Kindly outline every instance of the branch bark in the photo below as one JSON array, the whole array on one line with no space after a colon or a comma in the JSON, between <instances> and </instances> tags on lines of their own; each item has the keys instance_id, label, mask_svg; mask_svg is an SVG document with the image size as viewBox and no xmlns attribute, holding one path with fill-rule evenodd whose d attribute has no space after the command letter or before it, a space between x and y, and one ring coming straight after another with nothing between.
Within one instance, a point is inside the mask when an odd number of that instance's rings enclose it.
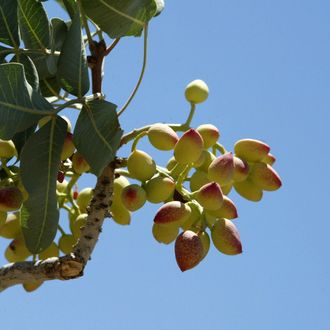
<instances>
[{"instance_id":1,"label":"branch bark","mask_svg":"<svg viewBox=\"0 0 330 330\"><path fill-rule=\"evenodd\" d=\"M90 258L99 237L105 217L106 217L108 209L111 204L111 199L113 191L113 183L115 176L115 169L118 165L118 161L114 161L105 168L102 174L98 179L94 191L94 196L89 206L86 226L81 229L81 236L74 248L73 252L69 255L57 258L51 258L44 260L34 262L30 261L13 263L0 268L0 291L15 285L27 282L52 280L56 279L61 280L70 280L82 276L84 269Z\"/></svg>"}]
</instances>

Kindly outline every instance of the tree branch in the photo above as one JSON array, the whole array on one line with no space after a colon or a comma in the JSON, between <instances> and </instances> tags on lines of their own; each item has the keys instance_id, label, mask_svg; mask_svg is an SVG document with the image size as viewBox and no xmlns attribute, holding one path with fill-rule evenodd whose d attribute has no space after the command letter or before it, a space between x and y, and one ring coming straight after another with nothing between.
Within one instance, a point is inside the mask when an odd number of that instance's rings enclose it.
<instances>
[{"instance_id":1,"label":"tree branch","mask_svg":"<svg viewBox=\"0 0 330 330\"><path fill-rule=\"evenodd\" d=\"M119 165L119 161L117 160L107 166L97 181L94 191L94 196L89 206L86 226L81 229L81 236L71 254L58 258L56 257L34 262L33 261L19 262L6 265L0 269L0 292L9 287L27 282L54 280L52 279L65 280L73 279L83 275L83 271L90 258L98 239L105 218L108 214L108 210L111 204L111 200L113 189L113 183L115 176L115 168Z\"/></svg>"}]
</instances>

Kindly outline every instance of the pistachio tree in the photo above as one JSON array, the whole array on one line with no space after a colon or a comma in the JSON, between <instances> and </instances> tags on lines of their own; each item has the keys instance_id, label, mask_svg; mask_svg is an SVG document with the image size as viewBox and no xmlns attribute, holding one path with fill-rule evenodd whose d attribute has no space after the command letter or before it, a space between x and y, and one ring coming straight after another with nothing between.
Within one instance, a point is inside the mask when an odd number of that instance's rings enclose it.
<instances>
[{"instance_id":1,"label":"pistachio tree","mask_svg":"<svg viewBox=\"0 0 330 330\"><path fill-rule=\"evenodd\" d=\"M262 199L264 191L274 191L281 187L281 179L272 166L276 159L264 141L246 138L238 140L230 152L219 141L220 133L217 127L209 123L202 123L197 127L192 127L191 122L198 105L208 99L209 89L203 80L195 80L187 85L184 93L189 109L186 121L182 123L161 123L162 117L153 118L155 122L126 133L121 128L121 114L128 109L142 81L146 65L148 42L148 23L163 11L163 0L66 0L58 1L71 19L67 21L49 17L41 0L0 0L0 154L1 162L0 179L0 240L8 240L4 254L9 263L0 268L0 291L20 283L29 293L50 279L67 280L81 277L100 236L103 220L108 217L120 225L128 225L134 217L132 213L148 203L160 204L151 224L153 237L162 244L174 244L174 254L179 267L183 272L196 266L206 257L211 243L222 253L229 255L242 253L242 243L234 221L238 214L234 201L228 196L233 189L244 198L256 202ZM144 57L140 76L126 103L119 106L106 99L102 87L103 77L107 77L104 63L121 39L142 36L144 47ZM166 167L158 165L154 158L143 150L139 142L145 138L158 152L173 151ZM94 188L77 189L79 181L86 173L92 173L97 181ZM72 123L61 112L66 109L79 112L76 122ZM130 145L130 152L124 157L117 157L117 152L124 145ZM61 208L67 213L67 217L60 217Z\"/></svg>"}]
</instances>

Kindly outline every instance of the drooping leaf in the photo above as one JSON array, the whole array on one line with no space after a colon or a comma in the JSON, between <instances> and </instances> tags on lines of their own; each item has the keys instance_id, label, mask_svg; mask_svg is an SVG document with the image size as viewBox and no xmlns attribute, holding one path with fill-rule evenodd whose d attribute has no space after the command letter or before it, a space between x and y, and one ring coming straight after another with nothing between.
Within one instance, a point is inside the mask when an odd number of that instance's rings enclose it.
<instances>
[{"instance_id":1,"label":"drooping leaf","mask_svg":"<svg viewBox=\"0 0 330 330\"><path fill-rule=\"evenodd\" d=\"M21 216L21 221L22 229L26 244L31 253L36 254L46 249L53 241L56 234L59 218L59 211L57 206L56 187L57 174L60 166L60 155L62 150L67 129L67 123L61 117L56 116L30 137L23 148L21 155L21 176L22 182L29 195L28 199L23 205Z\"/></svg>"},{"instance_id":2,"label":"drooping leaf","mask_svg":"<svg viewBox=\"0 0 330 330\"><path fill-rule=\"evenodd\" d=\"M87 0L81 0L85 12L98 26L112 38L117 38L125 36L140 36L144 26L149 20L161 10L161 2L153 0L97 0L93 1Z\"/></svg>"},{"instance_id":3,"label":"drooping leaf","mask_svg":"<svg viewBox=\"0 0 330 330\"><path fill-rule=\"evenodd\" d=\"M34 0L18 0L18 16L21 33L26 48L38 50L45 50L51 48L50 25L46 12L41 2L38 2ZM40 79L44 79L56 74L56 69L55 56L51 54L46 55L41 53L40 55L30 55L37 69Z\"/></svg>"},{"instance_id":4,"label":"drooping leaf","mask_svg":"<svg viewBox=\"0 0 330 330\"><path fill-rule=\"evenodd\" d=\"M115 158L116 152L119 146L121 137L123 132L120 127L116 111L116 105L103 100L94 100L83 107L77 121L74 132L74 143L79 153L82 154L91 167L91 172L98 176L100 175L105 166L111 162Z\"/></svg>"},{"instance_id":5,"label":"drooping leaf","mask_svg":"<svg viewBox=\"0 0 330 330\"><path fill-rule=\"evenodd\" d=\"M62 49L58 64L58 79L63 89L72 94L78 97L81 97L87 93L89 89L89 84L88 69L85 48L82 35L80 17L79 12L77 12L73 19L63 46Z\"/></svg>"},{"instance_id":6,"label":"drooping leaf","mask_svg":"<svg viewBox=\"0 0 330 330\"><path fill-rule=\"evenodd\" d=\"M39 88L39 78L38 73L34 64L32 60L27 56L23 54L18 55L20 56L16 56L16 55L12 58L10 62L12 63L17 62L15 63L20 63L24 66L25 76L28 82L34 90L38 90Z\"/></svg>"},{"instance_id":7,"label":"drooping leaf","mask_svg":"<svg viewBox=\"0 0 330 330\"><path fill-rule=\"evenodd\" d=\"M59 93L61 88L56 77L52 78L45 79L40 81L40 89L43 96L46 97L57 96Z\"/></svg>"},{"instance_id":8,"label":"drooping leaf","mask_svg":"<svg viewBox=\"0 0 330 330\"><path fill-rule=\"evenodd\" d=\"M13 47L18 47L20 43L19 38L18 30L17 11L17 0L0 0L0 42L4 43Z\"/></svg>"},{"instance_id":9,"label":"drooping leaf","mask_svg":"<svg viewBox=\"0 0 330 330\"><path fill-rule=\"evenodd\" d=\"M63 45L68 31L68 24L59 18L52 18L51 21L51 25L52 45L52 49L56 51L61 51Z\"/></svg>"},{"instance_id":10,"label":"drooping leaf","mask_svg":"<svg viewBox=\"0 0 330 330\"><path fill-rule=\"evenodd\" d=\"M51 104L47 102L45 98L37 91L34 90L29 84L26 79L23 65L16 63L0 64L0 138L6 140L10 139L18 132L20 132L30 127L44 116L53 113Z\"/></svg>"},{"instance_id":11,"label":"drooping leaf","mask_svg":"<svg viewBox=\"0 0 330 330\"><path fill-rule=\"evenodd\" d=\"M23 147L29 138L34 132L37 126L37 124L34 124L34 125L21 132L15 134L12 140L14 142L18 155L19 158L20 156L20 154Z\"/></svg>"}]
</instances>

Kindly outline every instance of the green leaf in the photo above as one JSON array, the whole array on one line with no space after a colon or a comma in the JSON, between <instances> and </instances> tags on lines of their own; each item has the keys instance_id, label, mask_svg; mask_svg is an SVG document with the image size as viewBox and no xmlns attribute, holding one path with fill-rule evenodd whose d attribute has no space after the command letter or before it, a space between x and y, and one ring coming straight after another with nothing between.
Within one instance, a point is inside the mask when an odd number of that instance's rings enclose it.
<instances>
[{"instance_id":1,"label":"green leaf","mask_svg":"<svg viewBox=\"0 0 330 330\"><path fill-rule=\"evenodd\" d=\"M52 18L51 20L51 24L52 44L52 50L59 51L61 51L63 45L68 31L68 24L59 18Z\"/></svg>"},{"instance_id":2,"label":"green leaf","mask_svg":"<svg viewBox=\"0 0 330 330\"><path fill-rule=\"evenodd\" d=\"M17 8L17 0L0 0L0 42L4 43L13 47L18 48L20 43L18 31Z\"/></svg>"},{"instance_id":3,"label":"green leaf","mask_svg":"<svg viewBox=\"0 0 330 330\"><path fill-rule=\"evenodd\" d=\"M17 63L1 64L0 67L0 139L10 140L16 133L24 130L31 126L44 116L54 113L51 104L47 102L45 98L31 87L28 83L25 76L23 65Z\"/></svg>"},{"instance_id":4,"label":"green leaf","mask_svg":"<svg viewBox=\"0 0 330 330\"><path fill-rule=\"evenodd\" d=\"M34 125L23 131L15 134L12 140L14 143L19 157L23 147L29 138L34 132L37 126L37 124L34 124Z\"/></svg>"},{"instance_id":5,"label":"green leaf","mask_svg":"<svg viewBox=\"0 0 330 330\"><path fill-rule=\"evenodd\" d=\"M40 81L40 89L43 96L46 97L57 96L59 93L61 88L58 82L56 77L52 78L50 78L43 80Z\"/></svg>"},{"instance_id":6,"label":"green leaf","mask_svg":"<svg viewBox=\"0 0 330 330\"><path fill-rule=\"evenodd\" d=\"M45 50L51 48L50 25L46 12L43 7L42 3L32 0L18 0L18 17L22 38L26 48L38 50ZM54 55L47 55L42 54L38 55L31 55L31 58L35 64L36 68L37 68L40 79L44 79L56 74L56 64Z\"/></svg>"},{"instance_id":7,"label":"green leaf","mask_svg":"<svg viewBox=\"0 0 330 330\"><path fill-rule=\"evenodd\" d=\"M29 197L23 205L21 216L21 221L22 229L26 244L31 253L37 254L46 249L53 241L56 234L59 218L59 211L57 205L56 187L57 175L60 164L60 157L67 131L67 123L61 117L56 116L30 137L23 148L21 155L21 176L22 182L29 195Z\"/></svg>"},{"instance_id":8,"label":"green leaf","mask_svg":"<svg viewBox=\"0 0 330 330\"><path fill-rule=\"evenodd\" d=\"M93 1L87 0L81 0L84 10L88 17L92 19L98 26L112 38L117 38L125 36L140 36L144 26L152 17L158 13L160 9L160 2L156 4L155 0L97 0Z\"/></svg>"},{"instance_id":9,"label":"green leaf","mask_svg":"<svg viewBox=\"0 0 330 330\"><path fill-rule=\"evenodd\" d=\"M14 63L14 62L23 64L26 78L28 82L31 86L33 89L38 90L39 88L39 78L38 73L35 66L33 62L28 56L21 54L20 54L18 58L16 54L9 62Z\"/></svg>"},{"instance_id":10,"label":"green leaf","mask_svg":"<svg viewBox=\"0 0 330 330\"><path fill-rule=\"evenodd\" d=\"M43 49L50 48L50 26L48 18L42 4L33 0L18 0L18 6L19 20L22 37L26 48L35 49Z\"/></svg>"},{"instance_id":11,"label":"green leaf","mask_svg":"<svg viewBox=\"0 0 330 330\"><path fill-rule=\"evenodd\" d=\"M82 154L91 167L91 172L98 176L100 175L102 171L115 157L120 144L120 140L123 132L120 127L116 111L116 105L103 100L95 100L83 106L75 126L73 139L78 152Z\"/></svg>"},{"instance_id":12,"label":"green leaf","mask_svg":"<svg viewBox=\"0 0 330 330\"><path fill-rule=\"evenodd\" d=\"M63 89L72 94L78 97L84 96L89 91L89 82L88 69L85 48L81 31L81 25L79 12L77 12L73 19L63 46L62 49L58 64L58 79Z\"/></svg>"}]
</instances>

